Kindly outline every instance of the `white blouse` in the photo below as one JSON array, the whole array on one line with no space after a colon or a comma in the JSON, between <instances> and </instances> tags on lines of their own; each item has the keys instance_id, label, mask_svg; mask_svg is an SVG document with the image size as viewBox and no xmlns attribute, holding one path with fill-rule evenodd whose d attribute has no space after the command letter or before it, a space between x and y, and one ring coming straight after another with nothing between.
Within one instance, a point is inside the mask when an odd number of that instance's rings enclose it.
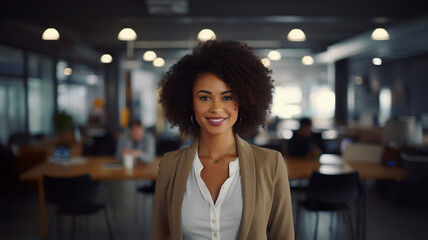
<instances>
[{"instance_id":1,"label":"white blouse","mask_svg":"<svg viewBox=\"0 0 428 240\"><path fill-rule=\"evenodd\" d=\"M216 203L214 204L210 193L203 180L200 176L203 166L196 151L192 168L187 182L182 205L182 212L181 216L182 226L183 240L198 240L203 239L218 240L222 239L227 240L237 239L241 221L243 204L241 180L239 164L239 158L229 163L229 176L223 184L218 197Z\"/></svg>"}]
</instances>

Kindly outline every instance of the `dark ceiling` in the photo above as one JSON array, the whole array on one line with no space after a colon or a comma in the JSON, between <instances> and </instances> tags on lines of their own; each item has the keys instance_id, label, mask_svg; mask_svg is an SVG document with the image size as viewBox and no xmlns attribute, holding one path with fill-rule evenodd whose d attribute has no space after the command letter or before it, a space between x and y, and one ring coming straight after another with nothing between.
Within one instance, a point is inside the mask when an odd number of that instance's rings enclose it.
<instances>
[{"instance_id":1,"label":"dark ceiling","mask_svg":"<svg viewBox=\"0 0 428 240\"><path fill-rule=\"evenodd\" d=\"M427 0L257 0L63 0L47 1L27 0L2 0L0 14L0 26L9 28L12 37L0 36L4 40L23 38L30 39L36 35L39 39L45 27L55 27L61 34L61 46L85 45L99 52L108 52L124 50L126 46L124 42L117 40L117 35L122 28L127 27L134 28L138 37L134 47L141 49L150 48L161 48L166 49L185 48L185 42L193 42L201 28L211 28L216 34L218 39L244 40L254 47L263 49L278 48L288 48L309 49L314 53L321 52L331 45L379 27L386 27L425 15L428 11ZM287 32L294 28L300 28L306 33L307 42L290 42L286 40Z\"/></svg>"}]
</instances>

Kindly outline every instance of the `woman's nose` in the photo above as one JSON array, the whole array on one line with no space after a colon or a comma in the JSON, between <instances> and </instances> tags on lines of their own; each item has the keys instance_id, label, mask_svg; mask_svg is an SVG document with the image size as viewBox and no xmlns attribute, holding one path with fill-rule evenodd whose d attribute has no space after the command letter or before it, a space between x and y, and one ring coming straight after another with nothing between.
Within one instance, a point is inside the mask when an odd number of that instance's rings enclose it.
<instances>
[{"instance_id":1,"label":"woman's nose","mask_svg":"<svg viewBox=\"0 0 428 240\"><path fill-rule=\"evenodd\" d=\"M217 113L221 111L222 111L223 107L221 101L213 101L211 106L209 110L211 110L209 111L213 113Z\"/></svg>"}]
</instances>

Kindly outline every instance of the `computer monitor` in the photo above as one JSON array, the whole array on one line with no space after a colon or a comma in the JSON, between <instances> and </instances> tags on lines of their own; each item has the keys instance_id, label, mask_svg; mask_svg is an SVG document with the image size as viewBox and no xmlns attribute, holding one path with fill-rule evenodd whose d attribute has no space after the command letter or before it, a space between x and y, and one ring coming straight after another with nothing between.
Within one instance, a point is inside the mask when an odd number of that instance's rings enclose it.
<instances>
[{"instance_id":1,"label":"computer monitor","mask_svg":"<svg viewBox=\"0 0 428 240\"><path fill-rule=\"evenodd\" d=\"M70 148L68 146L64 145L57 145L56 147L55 145L53 156L56 161L65 161L69 160L70 154Z\"/></svg>"}]
</instances>

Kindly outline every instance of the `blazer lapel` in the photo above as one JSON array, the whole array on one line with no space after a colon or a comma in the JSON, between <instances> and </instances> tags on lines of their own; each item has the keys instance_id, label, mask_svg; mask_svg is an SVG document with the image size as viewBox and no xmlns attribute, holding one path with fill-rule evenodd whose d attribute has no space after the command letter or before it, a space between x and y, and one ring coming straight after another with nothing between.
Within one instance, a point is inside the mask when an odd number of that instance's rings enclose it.
<instances>
[{"instance_id":1,"label":"blazer lapel","mask_svg":"<svg viewBox=\"0 0 428 240\"><path fill-rule=\"evenodd\" d=\"M173 189L173 192L171 200L171 219L170 224L172 239L182 239L181 218L181 214L182 202L187 182L192 166L193 162L199 142L197 139L193 144L186 149L180 157L177 167Z\"/></svg>"},{"instance_id":2,"label":"blazer lapel","mask_svg":"<svg viewBox=\"0 0 428 240\"><path fill-rule=\"evenodd\" d=\"M255 189L256 183L255 170L255 166L254 157L250 145L242 139L237 135L235 135L239 160L241 179L242 186L243 204L243 210L239 235L238 239L247 239L248 234L250 229L254 213L255 203L256 198Z\"/></svg>"}]
</instances>

